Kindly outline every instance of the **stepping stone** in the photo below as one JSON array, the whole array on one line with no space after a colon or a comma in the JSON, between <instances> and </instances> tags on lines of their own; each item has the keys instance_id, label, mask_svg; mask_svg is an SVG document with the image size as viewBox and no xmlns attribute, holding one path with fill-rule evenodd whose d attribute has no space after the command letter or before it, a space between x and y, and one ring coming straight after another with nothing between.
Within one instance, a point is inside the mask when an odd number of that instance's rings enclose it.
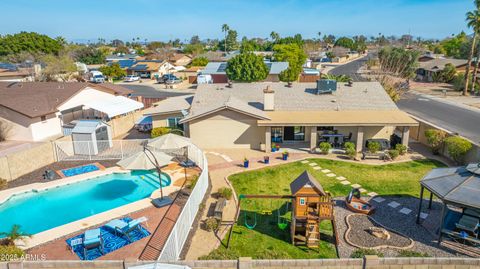
<instances>
[{"instance_id":1,"label":"stepping stone","mask_svg":"<svg viewBox=\"0 0 480 269\"><path fill-rule=\"evenodd\" d=\"M326 173L330 173L331 171L327 169L325 169L320 172Z\"/></svg>"},{"instance_id":2,"label":"stepping stone","mask_svg":"<svg viewBox=\"0 0 480 269\"><path fill-rule=\"evenodd\" d=\"M343 185L350 185L350 182L345 180L346 181L344 181L339 182Z\"/></svg>"},{"instance_id":3,"label":"stepping stone","mask_svg":"<svg viewBox=\"0 0 480 269\"><path fill-rule=\"evenodd\" d=\"M320 167L316 166L312 168L315 170L320 170L322 168Z\"/></svg>"},{"instance_id":4,"label":"stepping stone","mask_svg":"<svg viewBox=\"0 0 480 269\"><path fill-rule=\"evenodd\" d=\"M317 166L319 164L315 163L311 163L308 165L313 166Z\"/></svg>"},{"instance_id":5,"label":"stepping stone","mask_svg":"<svg viewBox=\"0 0 480 269\"><path fill-rule=\"evenodd\" d=\"M381 203L385 201L387 199L385 199L381 197L376 197L372 199L374 201L378 203Z\"/></svg>"},{"instance_id":6,"label":"stepping stone","mask_svg":"<svg viewBox=\"0 0 480 269\"><path fill-rule=\"evenodd\" d=\"M366 190L367 189L361 188L359 189L360 193L365 193L368 191Z\"/></svg>"},{"instance_id":7,"label":"stepping stone","mask_svg":"<svg viewBox=\"0 0 480 269\"><path fill-rule=\"evenodd\" d=\"M393 208L396 208L401 205L397 202L393 201L391 202L387 205Z\"/></svg>"},{"instance_id":8,"label":"stepping stone","mask_svg":"<svg viewBox=\"0 0 480 269\"><path fill-rule=\"evenodd\" d=\"M406 215L410 214L412 211L412 210L405 207L403 208L399 211L399 212Z\"/></svg>"},{"instance_id":9,"label":"stepping stone","mask_svg":"<svg viewBox=\"0 0 480 269\"><path fill-rule=\"evenodd\" d=\"M372 197L379 195L375 192L369 192L367 195L371 197Z\"/></svg>"},{"instance_id":10,"label":"stepping stone","mask_svg":"<svg viewBox=\"0 0 480 269\"><path fill-rule=\"evenodd\" d=\"M362 186L358 184L352 184L351 186L354 188L359 188Z\"/></svg>"},{"instance_id":11,"label":"stepping stone","mask_svg":"<svg viewBox=\"0 0 480 269\"><path fill-rule=\"evenodd\" d=\"M336 179L344 181L342 180L346 180L346 178L342 176L338 176Z\"/></svg>"},{"instance_id":12,"label":"stepping stone","mask_svg":"<svg viewBox=\"0 0 480 269\"><path fill-rule=\"evenodd\" d=\"M328 177L335 177L336 175L332 173L330 173L325 175Z\"/></svg>"},{"instance_id":13,"label":"stepping stone","mask_svg":"<svg viewBox=\"0 0 480 269\"><path fill-rule=\"evenodd\" d=\"M425 213L421 212L420 215L421 220L422 219L426 219L427 218L429 214L427 213Z\"/></svg>"},{"instance_id":14,"label":"stepping stone","mask_svg":"<svg viewBox=\"0 0 480 269\"><path fill-rule=\"evenodd\" d=\"M309 161L308 160L304 160L300 162L304 164L309 163Z\"/></svg>"}]
</instances>

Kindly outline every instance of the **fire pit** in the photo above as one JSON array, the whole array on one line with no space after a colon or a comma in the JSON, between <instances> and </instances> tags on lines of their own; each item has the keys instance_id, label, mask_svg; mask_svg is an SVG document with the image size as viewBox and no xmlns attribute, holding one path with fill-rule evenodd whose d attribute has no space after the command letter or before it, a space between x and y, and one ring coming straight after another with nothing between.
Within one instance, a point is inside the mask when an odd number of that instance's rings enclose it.
<instances>
[{"instance_id":1,"label":"fire pit","mask_svg":"<svg viewBox=\"0 0 480 269\"><path fill-rule=\"evenodd\" d=\"M408 237L402 234L387 228L376 222L369 216L361 214L351 214L346 217L346 221L348 228L345 234L345 239L347 243L357 248L372 249L390 248L397 249L408 249L413 247L414 241Z\"/></svg>"}]
</instances>

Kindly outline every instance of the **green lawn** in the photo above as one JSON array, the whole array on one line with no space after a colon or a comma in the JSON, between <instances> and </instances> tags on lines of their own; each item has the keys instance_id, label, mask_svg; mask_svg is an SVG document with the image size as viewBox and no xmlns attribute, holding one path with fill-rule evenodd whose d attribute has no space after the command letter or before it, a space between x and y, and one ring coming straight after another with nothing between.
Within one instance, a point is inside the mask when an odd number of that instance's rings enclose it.
<instances>
[{"instance_id":1,"label":"green lawn","mask_svg":"<svg viewBox=\"0 0 480 269\"><path fill-rule=\"evenodd\" d=\"M240 256L247 256L258 259L281 258L336 258L336 252L332 238L332 228L328 221L322 222L322 240L319 248L314 250L294 246L290 243L289 228L281 231L277 226L279 215L284 219L290 219L290 207L286 200L242 199L242 210L232 236L231 244L228 250L221 246L202 259L234 259ZM364 188L382 195L407 195L418 196L420 188L419 181L425 174L433 168L445 166L441 163L433 160L420 160L402 163L377 166L321 159L310 159L309 162L315 162L323 169L329 169L338 176L344 176L352 183L358 183ZM333 196L345 196L351 190L351 186L343 186L334 177L330 178L319 170L315 170L308 164L296 162L232 175L229 178L237 194L290 194L289 184L306 169L321 183L325 190L331 192ZM255 211L256 213L257 224L254 229L248 229L245 224L245 219L250 226L255 222ZM262 211L271 211L272 215L264 215Z\"/></svg>"}]
</instances>

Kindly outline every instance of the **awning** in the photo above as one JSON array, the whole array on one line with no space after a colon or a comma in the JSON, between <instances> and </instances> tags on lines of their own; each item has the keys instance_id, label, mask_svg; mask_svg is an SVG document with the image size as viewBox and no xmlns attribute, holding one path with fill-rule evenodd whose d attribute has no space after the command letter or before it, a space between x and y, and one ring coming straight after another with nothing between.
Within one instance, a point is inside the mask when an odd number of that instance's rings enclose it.
<instances>
[{"instance_id":1,"label":"awning","mask_svg":"<svg viewBox=\"0 0 480 269\"><path fill-rule=\"evenodd\" d=\"M133 100L123 96L115 96L111 95L113 96L107 98L103 97L102 99L93 100L84 104L86 107L102 112L108 115L108 117L112 118L119 115L124 114L135 111L144 107L143 103Z\"/></svg>"}]
</instances>

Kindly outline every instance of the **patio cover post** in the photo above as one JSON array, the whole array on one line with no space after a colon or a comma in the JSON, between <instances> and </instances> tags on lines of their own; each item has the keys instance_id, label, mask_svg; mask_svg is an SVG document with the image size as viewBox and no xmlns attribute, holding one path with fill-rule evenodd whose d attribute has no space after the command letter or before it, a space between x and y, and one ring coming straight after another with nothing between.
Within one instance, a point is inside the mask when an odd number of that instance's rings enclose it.
<instances>
[{"instance_id":1,"label":"patio cover post","mask_svg":"<svg viewBox=\"0 0 480 269\"><path fill-rule=\"evenodd\" d=\"M403 127L402 136L402 144L408 147L409 139L409 132L410 130L408 126L404 126L406 127Z\"/></svg>"},{"instance_id":2,"label":"patio cover post","mask_svg":"<svg viewBox=\"0 0 480 269\"><path fill-rule=\"evenodd\" d=\"M311 153L314 153L317 146L317 139L318 135L317 132L317 128L316 126L312 126L311 128L310 137L310 149Z\"/></svg>"},{"instance_id":3,"label":"patio cover post","mask_svg":"<svg viewBox=\"0 0 480 269\"><path fill-rule=\"evenodd\" d=\"M420 217L422 206L423 198L424 188L425 187L421 186L420 194L420 198L418 210L416 222L418 225L420 222Z\"/></svg>"},{"instance_id":4,"label":"patio cover post","mask_svg":"<svg viewBox=\"0 0 480 269\"><path fill-rule=\"evenodd\" d=\"M265 151L266 153L270 153L271 149L271 139L272 141L271 134L271 126L267 126L265 129Z\"/></svg>"},{"instance_id":5,"label":"patio cover post","mask_svg":"<svg viewBox=\"0 0 480 269\"><path fill-rule=\"evenodd\" d=\"M430 192L430 196L429 201L428 209L431 209L432 207L433 194L434 193Z\"/></svg>"},{"instance_id":6,"label":"patio cover post","mask_svg":"<svg viewBox=\"0 0 480 269\"><path fill-rule=\"evenodd\" d=\"M447 206L443 200L443 204L442 213L441 222L439 232L438 244L440 244L442 239L442 232L444 225L444 221L447 209L446 211L446 208Z\"/></svg>"},{"instance_id":7,"label":"patio cover post","mask_svg":"<svg viewBox=\"0 0 480 269\"><path fill-rule=\"evenodd\" d=\"M359 126L357 131L356 146L356 153L361 152L363 151L364 129L362 126Z\"/></svg>"}]
</instances>

